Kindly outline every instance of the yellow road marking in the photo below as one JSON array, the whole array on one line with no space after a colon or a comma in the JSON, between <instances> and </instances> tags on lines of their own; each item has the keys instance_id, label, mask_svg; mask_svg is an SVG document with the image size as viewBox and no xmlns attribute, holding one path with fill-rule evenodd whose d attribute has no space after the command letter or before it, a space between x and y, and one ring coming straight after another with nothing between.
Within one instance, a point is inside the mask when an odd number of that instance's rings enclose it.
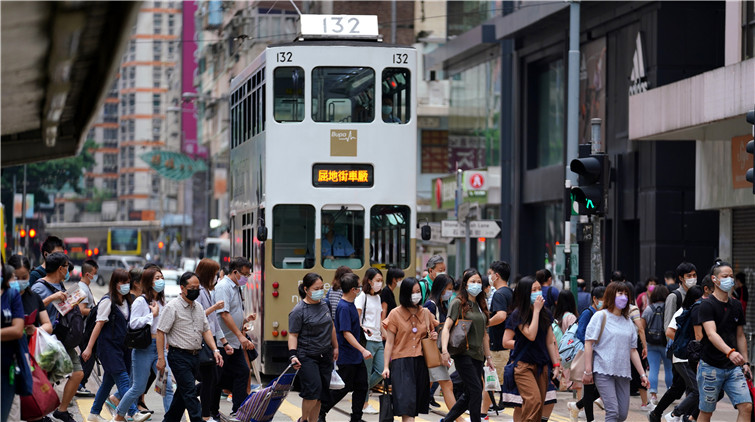
<instances>
[{"instance_id":1,"label":"yellow road marking","mask_svg":"<svg viewBox=\"0 0 755 422\"><path fill-rule=\"evenodd\" d=\"M292 421L297 421L301 416L301 408L291 403L287 400L284 400L281 404L278 412L282 413L291 418Z\"/></svg>"},{"instance_id":2,"label":"yellow road marking","mask_svg":"<svg viewBox=\"0 0 755 422\"><path fill-rule=\"evenodd\" d=\"M94 400L94 398L84 398L76 397L75 400L81 415L85 421L90 413ZM110 412L110 408L105 404L102 409L100 416L108 420L113 419L114 415Z\"/></svg>"}]
</instances>

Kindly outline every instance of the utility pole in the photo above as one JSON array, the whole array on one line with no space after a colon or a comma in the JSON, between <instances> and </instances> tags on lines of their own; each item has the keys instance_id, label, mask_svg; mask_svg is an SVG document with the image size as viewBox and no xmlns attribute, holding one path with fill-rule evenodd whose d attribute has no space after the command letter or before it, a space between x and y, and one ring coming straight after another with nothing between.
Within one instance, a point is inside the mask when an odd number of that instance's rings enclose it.
<instances>
[{"instance_id":1,"label":"utility pole","mask_svg":"<svg viewBox=\"0 0 755 422\"><path fill-rule=\"evenodd\" d=\"M580 23L580 1L572 0L570 4L570 18L568 64L567 122L567 133L566 162L569 163L578 157L579 117L579 76L580 56L579 45ZM570 178L572 176L569 166L565 166L564 224L564 251L565 258L564 289L570 289L576 299L577 295L577 283L571 281L576 279L576 274L571 275L571 257L572 231L576 226L576 218L571 215L571 188L573 184Z\"/></svg>"},{"instance_id":2,"label":"utility pole","mask_svg":"<svg viewBox=\"0 0 755 422\"><path fill-rule=\"evenodd\" d=\"M27 183L27 166L28 165L24 164L23 169L23 175L22 198L22 229L28 231L26 227L26 209L27 205L26 201ZM28 242L27 240L28 236L28 232L26 236L23 237L23 246L22 244L23 255L28 257Z\"/></svg>"},{"instance_id":3,"label":"utility pole","mask_svg":"<svg viewBox=\"0 0 755 422\"><path fill-rule=\"evenodd\" d=\"M458 222L462 221L459 217L459 209L461 206L463 200L462 181L462 176L463 172L458 166L458 161L456 164L456 182L457 186L455 194L455 215ZM456 248L456 272L460 274L460 266L462 265L460 249L459 245L457 243Z\"/></svg>"},{"instance_id":4,"label":"utility pole","mask_svg":"<svg viewBox=\"0 0 755 422\"><path fill-rule=\"evenodd\" d=\"M601 190L603 212L592 216L593 222L593 237L591 249L591 279L604 282L604 263L602 230L604 221L604 216L607 211L607 199L608 187L606 183ZM592 155L601 154L605 154L605 145L600 138L602 120L594 117L591 121L591 138L592 142L591 151ZM606 173L603 180L610 180ZM608 169L602 170L607 171Z\"/></svg>"}]
</instances>

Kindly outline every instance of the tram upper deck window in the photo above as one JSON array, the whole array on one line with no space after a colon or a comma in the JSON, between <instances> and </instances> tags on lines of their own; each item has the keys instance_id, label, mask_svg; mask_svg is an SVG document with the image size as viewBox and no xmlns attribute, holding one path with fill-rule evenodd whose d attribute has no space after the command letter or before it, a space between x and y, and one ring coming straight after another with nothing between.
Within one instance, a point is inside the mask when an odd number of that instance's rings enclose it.
<instances>
[{"instance_id":1,"label":"tram upper deck window","mask_svg":"<svg viewBox=\"0 0 755 422\"><path fill-rule=\"evenodd\" d=\"M277 122L302 122L305 114L304 101L305 73L301 67L279 67L274 70L274 117Z\"/></svg>"},{"instance_id":2,"label":"tram upper deck window","mask_svg":"<svg viewBox=\"0 0 755 422\"><path fill-rule=\"evenodd\" d=\"M387 267L396 267L404 269L409 267L411 246L410 241L410 207L401 205L376 205L371 208L370 215L370 259L371 265L381 264Z\"/></svg>"},{"instance_id":3,"label":"tram upper deck window","mask_svg":"<svg viewBox=\"0 0 755 422\"><path fill-rule=\"evenodd\" d=\"M327 269L334 269L344 265L354 269L363 267L364 223L364 210L342 207L337 209L323 209L321 217L321 254L322 266Z\"/></svg>"},{"instance_id":4,"label":"tram upper deck window","mask_svg":"<svg viewBox=\"0 0 755 422\"><path fill-rule=\"evenodd\" d=\"M382 92L381 115L383 121L387 123L407 123L411 115L411 111L410 106L411 102L410 95L410 70L402 68L385 68L382 74Z\"/></svg>"},{"instance_id":5,"label":"tram upper deck window","mask_svg":"<svg viewBox=\"0 0 755 422\"><path fill-rule=\"evenodd\" d=\"M312 70L312 117L315 122L367 123L373 121L375 113L374 109L375 73L373 69L365 67L319 67Z\"/></svg>"},{"instance_id":6,"label":"tram upper deck window","mask_svg":"<svg viewBox=\"0 0 755 422\"><path fill-rule=\"evenodd\" d=\"M273 209L273 237L272 241L273 253L273 265L277 268L292 269L313 268L313 259L306 259L308 248L315 242L315 209L312 205L296 204L289 205L276 205Z\"/></svg>"}]
</instances>

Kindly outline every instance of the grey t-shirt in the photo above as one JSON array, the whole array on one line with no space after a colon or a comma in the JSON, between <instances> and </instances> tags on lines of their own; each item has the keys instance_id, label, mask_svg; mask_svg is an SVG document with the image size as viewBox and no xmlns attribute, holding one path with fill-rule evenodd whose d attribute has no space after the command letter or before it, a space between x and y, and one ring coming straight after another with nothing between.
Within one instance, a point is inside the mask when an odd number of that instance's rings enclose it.
<instances>
[{"instance_id":1,"label":"grey t-shirt","mask_svg":"<svg viewBox=\"0 0 755 422\"><path fill-rule=\"evenodd\" d=\"M81 304L82 303L86 304L86 309L91 309L97 304L90 289L88 285L81 280L78 284L80 290L86 294L86 298L82 300Z\"/></svg>"},{"instance_id":2,"label":"grey t-shirt","mask_svg":"<svg viewBox=\"0 0 755 422\"><path fill-rule=\"evenodd\" d=\"M224 307L215 311L218 317L218 322L223 335L231 346L235 349L238 349L242 346L240 340L226 324L221 315L223 312L228 312L237 328L241 331L244 323L244 310L241 295L240 287L227 276L220 280L217 284L214 291L214 301L224 300ZM216 337L220 336L220 333L215 333Z\"/></svg>"},{"instance_id":3,"label":"grey t-shirt","mask_svg":"<svg viewBox=\"0 0 755 422\"><path fill-rule=\"evenodd\" d=\"M289 331L298 335L297 356L317 356L328 353L332 353L332 340L333 324L327 304L321 302L314 304L309 304L302 300L293 308L289 315Z\"/></svg>"}]
</instances>

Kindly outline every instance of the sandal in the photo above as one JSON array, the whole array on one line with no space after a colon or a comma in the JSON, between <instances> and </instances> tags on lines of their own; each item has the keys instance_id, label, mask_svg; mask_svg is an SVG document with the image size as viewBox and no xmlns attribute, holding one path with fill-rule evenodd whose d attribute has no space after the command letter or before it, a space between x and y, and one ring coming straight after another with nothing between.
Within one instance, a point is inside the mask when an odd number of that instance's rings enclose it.
<instances>
[{"instance_id":1,"label":"sandal","mask_svg":"<svg viewBox=\"0 0 755 422\"><path fill-rule=\"evenodd\" d=\"M152 414L154 414L154 411L149 409L143 401L139 401L138 404L137 409L141 412L146 412Z\"/></svg>"}]
</instances>

